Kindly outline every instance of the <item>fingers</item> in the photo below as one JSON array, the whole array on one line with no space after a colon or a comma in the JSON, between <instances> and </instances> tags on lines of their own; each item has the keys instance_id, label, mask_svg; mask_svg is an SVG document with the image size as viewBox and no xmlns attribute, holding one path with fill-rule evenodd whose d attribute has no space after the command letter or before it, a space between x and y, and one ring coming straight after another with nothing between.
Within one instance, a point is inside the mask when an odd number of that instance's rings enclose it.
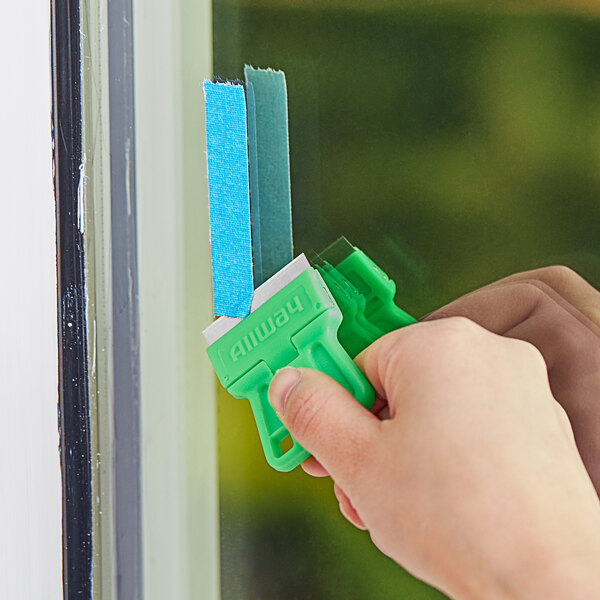
<instances>
[{"instance_id":1,"label":"fingers","mask_svg":"<svg viewBox=\"0 0 600 600\"><path fill-rule=\"evenodd\" d=\"M308 463L307 468L318 473L323 469L348 490L354 489L370 450L379 435L379 420L355 400L348 391L331 378L315 370L284 368L275 375L269 389L269 401L292 436L316 458L321 468L315 463Z\"/></svg>"},{"instance_id":2,"label":"fingers","mask_svg":"<svg viewBox=\"0 0 600 600\"><path fill-rule=\"evenodd\" d=\"M309 475L316 477L327 477L330 475L326 470L321 464L313 455L308 458L301 465L302 469Z\"/></svg>"},{"instance_id":3,"label":"fingers","mask_svg":"<svg viewBox=\"0 0 600 600\"><path fill-rule=\"evenodd\" d=\"M567 267L561 266L552 266L519 273L509 276L483 287L460 298L456 302L461 302L485 291L518 284L536 287L542 292L549 297L596 334L600 336L600 293L575 272ZM445 309L455 304L454 302L446 307L427 315L423 320L443 317ZM514 311L515 307L511 306L503 306L503 312ZM489 310L497 310L496 304L492 303ZM536 292L532 290L532 295Z\"/></svg>"},{"instance_id":4,"label":"fingers","mask_svg":"<svg viewBox=\"0 0 600 600\"><path fill-rule=\"evenodd\" d=\"M600 420L598 416L598 395L600 388L600 339L596 325L551 287L540 280L516 279L490 285L464 296L428 316L425 322L457 315L464 316L501 335L526 341L536 346L543 356L546 363L552 392L555 398L566 411L571 422L578 448L596 487L600 492Z\"/></svg>"},{"instance_id":5,"label":"fingers","mask_svg":"<svg viewBox=\"0 0 600 600\"><path fill-rule=\"evenodd\" d=\"M600 327L600 292L574 271L566 266L551 266L515 274L505 278L491 285L499 285L506 283L528 280L536 280L548 286L589 319L598 327Z\"/></svg>"},{"instance_id":6,"label":"fingers","mask_svg":"<svg viewBox=\"0 0 600 600\"><path fill-rule=\"evenodd\" d=\"M465 295L426 316L423 321L428 321L457 316L462 316L472 320L489 330L500 335L504 334L524 321L545 301L549 299L541 285L536 285L530 282L514 282L496 286L492 284Z\"/></svg>"},{"instance_id":7,"label":"fingers","mask_svg":"<svg viewBox=\"0 0 600 600\"><path fill-rule=\"evenodd\" d=\"M594 338L598 339L594 330L589 327L590 321L547 285L538 281L524 280L497 285L493 284L466 295L427 316L426 321L455 316L464 316L495 333L524 340L536 345L543 355L550 370L565 354L564 342L569 339L585 337L589 343L597 343ZM557 336L565 337L560 344Z\"/></svg>"},{"instance_id":8,"label":"fingers","mask_svg":"<svg viewBox=\"0 0 600 600\"><path fill-rule=\"evenodd\" d=\"M355 509L350 500L339 485L334 484L334 493L338 501L340 511L345 518L356 527L362 530L366 530L367 528Z\"/></svg>"},{"instance_id":9,"label":"fingers","mask_svg":"<svg viewBox=\"0 0 600 600\"><path fill-rule=\"evenodd\" d=\"M387 399L383 397L378 394L376 394L375 400L373 404L370 409L370 412L377 416L379 420L384 420L389 419L390 415Z\"/></svg>"}]
</instances>

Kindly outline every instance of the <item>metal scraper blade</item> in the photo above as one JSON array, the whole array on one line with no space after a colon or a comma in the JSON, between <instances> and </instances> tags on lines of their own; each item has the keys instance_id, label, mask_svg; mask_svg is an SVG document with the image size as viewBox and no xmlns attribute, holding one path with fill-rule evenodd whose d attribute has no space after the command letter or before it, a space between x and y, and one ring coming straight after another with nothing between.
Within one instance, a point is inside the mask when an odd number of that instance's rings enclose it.
<instances>
[{"instance_id":1,"label":"metal scraper blade","mask_svg":"<svg viewBox=\"0 0 600 600\"><path fill-rule=\"evenodd\" d=\"M251 306L251 312L253 312L307 269L312 267L303 252L265 282L254 290ZM202 332L208 345L211 345L236 326L243 319L228 317L220 317Z\"/></svg>"},{"instance_id":2,"label":"metal scraper blade","mask_svg":"<svg viewBox=\"0 0 600 600\"><path fill-rule=\"evenodd\" d=\"M355 251L355 247L349 242L345 236L342 236L317 255L320 259L329 263L330 265L335 266L341 263L341 262Z\"/></svg>"}]
</instances>

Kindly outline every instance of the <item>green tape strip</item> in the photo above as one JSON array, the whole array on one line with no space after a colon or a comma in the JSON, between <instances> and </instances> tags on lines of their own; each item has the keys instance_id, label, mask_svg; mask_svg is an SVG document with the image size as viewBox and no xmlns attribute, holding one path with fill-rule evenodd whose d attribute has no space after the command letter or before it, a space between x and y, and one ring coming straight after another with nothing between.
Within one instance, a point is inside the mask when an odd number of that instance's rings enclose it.
<instances>
[{"instance_id":1,"label":"green tape strip","mask_svg":"<svg viewBox=\"0 0 600 600\"><path fill-rule=\"evenodd\" d=\"M256 118L256 111L253 84L246 82L245 89L246 93L247 115L248 146L249 164L250 194L251 230L252 236L252 253L254 282L258 286L264 281L262 273L262 261L260 227L260 198L257 149Z\"/></svg>"},{"instance_id":2,"label":"green tape strip","mask_svg":"<svg viewBox=\"0 0 600 600\"><path fill-rule=\"evenodd\" d=\"M286 76L282 71L256 69L247 65L244 70L246 85L248 124L248 141L251 199L252 239L255 287L261 284L293 259L289 148Z\"/></svg>"}]
</instances>

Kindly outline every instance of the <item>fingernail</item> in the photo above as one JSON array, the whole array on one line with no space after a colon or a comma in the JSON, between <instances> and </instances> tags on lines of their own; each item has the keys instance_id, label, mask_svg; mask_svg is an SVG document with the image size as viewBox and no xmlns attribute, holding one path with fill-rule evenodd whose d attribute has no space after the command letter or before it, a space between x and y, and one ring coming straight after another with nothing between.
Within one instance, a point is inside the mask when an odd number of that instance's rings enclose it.
<instances>
[{"instance_id":1,"label":"fingernail","mask_svg":"<svg viewBox=\"0 0 600 600\"><path fill-rule=\"evenodd\" d=\"M268 395L269 401L271 405L279 415L283 415L286 401L291 391L296 385L300 379L301 375L301 371L295 368L289 367L285 367L277 371L269 387Z\"/></svg>"}]
</instances>

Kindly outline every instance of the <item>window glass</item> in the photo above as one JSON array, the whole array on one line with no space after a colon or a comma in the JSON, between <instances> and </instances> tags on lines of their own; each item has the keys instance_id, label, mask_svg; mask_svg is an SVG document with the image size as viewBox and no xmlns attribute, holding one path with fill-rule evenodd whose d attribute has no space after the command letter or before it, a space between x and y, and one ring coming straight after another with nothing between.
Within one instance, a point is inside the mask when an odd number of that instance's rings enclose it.
<instances>
[{"instance_id":1,"label":"window glass","mask_svg":"<svg viewBox=\"0 0 600 600\"><path fill-rule=\"evenodd\" d=\"M385 269L398 285L397 304L418 317L473 289L508 274L550 264L566 264L600 287L600 83L600 11L594 3L556 2L553 9L506 2L439 2L427 7L411 2L332 3L316 0L304 3L262 2L227 3L214 0L214 74L228 78L243 77L243 64L284 69L288 81L294 238L296 252L322 249L343 234ZM375 549L366 533L355 530L339 515L330 480L313 480L299 471L280 475L265 463L248 402L231 398L219 390L218 419L223 599L336 598L352 599L435 598L441 595L413 579Z\"/></svg>"}]
</instances>

